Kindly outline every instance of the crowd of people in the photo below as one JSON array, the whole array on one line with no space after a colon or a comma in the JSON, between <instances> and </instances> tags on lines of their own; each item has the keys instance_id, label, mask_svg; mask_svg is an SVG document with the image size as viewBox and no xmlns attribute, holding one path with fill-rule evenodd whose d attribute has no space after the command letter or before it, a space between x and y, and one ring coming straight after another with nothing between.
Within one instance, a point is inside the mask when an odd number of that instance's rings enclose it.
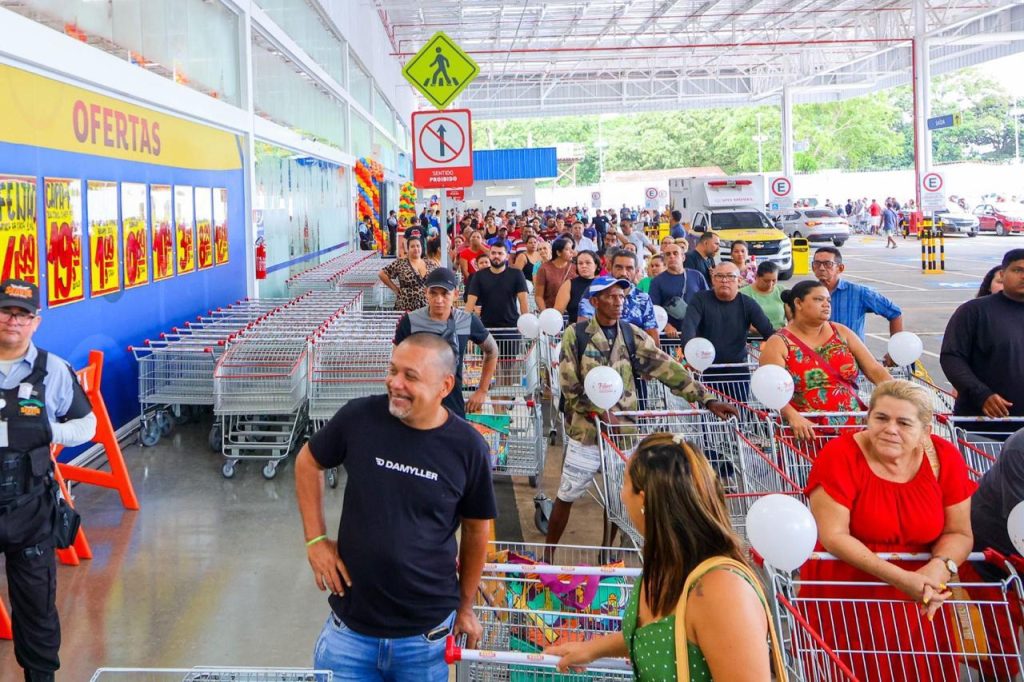
<instances>
[{"instance_id":1,"label":"crowd of people","mask_svg":"<svg viewBox=\"0 0 1024 682\"><path fill-rule=\"evenodd\" d=\"M319 588L332 591L332 612L318 646L318 661L369 669L375 664L358 652L380 639L421 631L467 633L471 647L481 632L471 606L486 552L479 527L496 513L488 475L469 464L482 442L456 418L483 406L506 339L518 339L517 319L528 311L556 310L566 318L557 369L566 444L557 493L547 526L546 545L558 546L575 503L585 494L602 465L595 415L622 429L634 424L654 381L720 420L735 418L750 396L749 336L758 339L760 365L783 367L793 377L794 397L779 411L794 441L806 441L842 425L812 459L804 490L818 530L818 550L834 554L836 561L811 561L800 572L807 585L800 597L823 599L808 621L836 652L855 652L881 637L897 643L884 652L843 659L860 680L956 679L956 657L919 654L953 648L952 584L1007 578L997 566L968 563L971 550L1016 551L1006 531L1006 515L1024 496L1024 433L1010 417L1024 418L1024 332L1024 286L1024 249L1010 250L986 278L982 291L953 314L942 342L941 364L955 391L954 419L986 417L985 438L1006 442L998 462L977 483L956 446L933 430L934 395L919 382L893 378L894 362L875 358L864 342L867 314L886 319L890 335L903 331L903 312L897 304L871 287L849 280L841 250L829 245L814 251L812 277L781 290L776 264L751 261L746 243L734 240L725 259L717 234L690 234L677 214L669 215L670 233L658 242L646 232L643 213L625 207L588 217L582 209L473 212L449 215L450 264L423 257L440 237L440 216L426 211L403 233L399 257L381 272L381 281L396 292L396 308L406 312L398 326L386 398L353 401L304 450L296 474L311 563ZM713 464L687 434L654 433L630 452L620 496L634 526L644 538L642 575L636 582L619 633L550 647L564 672L606 656L628 656L639 680L700 679L783 679L780 649L764 590L730 521L725 495L734 472ZM443 515L400 504L403 514L425 514L434 537L447 538L460 518L470 522L457 577L437 562L429 567L446 589L430 601L420 585L348 557L327 539L319 504L321 470L350 460L361 483L375 481L359 443L370 438L387 441L389 454L420 448L456 450L459 474L447 473ZM352 584L368 584L438 606L413 619L401 609L395 625L357 599L345 610L339 597ZM608 367L622 379L622 394L610 410L594 405L585 385L588 374L597 367ZM989 619L984 623L991 657L972 662L981 674L1016 676L1016 666L994 666L1006 630L1021 624ZM850 584L873 584L861 597L891 604L898 616L879 620L851 611ZM338 536L349 538L384 497L363 495L346 506ZM462 399L462 365L470 340L481 348L485 360L476 390ZM697 336L712 341L716 364L697 374L680 349ZM443 679L436 645L415 650L424 656L423 679ZM932 558L915 562L881 558L879 552L925 552ZM456 548L442 538L445 556L455 561ZM876 386L865 401L861 377ZM387 552L389 566L408 562ZM401 495L401 484L383 495Z\"/></svg>"}]
</instances>

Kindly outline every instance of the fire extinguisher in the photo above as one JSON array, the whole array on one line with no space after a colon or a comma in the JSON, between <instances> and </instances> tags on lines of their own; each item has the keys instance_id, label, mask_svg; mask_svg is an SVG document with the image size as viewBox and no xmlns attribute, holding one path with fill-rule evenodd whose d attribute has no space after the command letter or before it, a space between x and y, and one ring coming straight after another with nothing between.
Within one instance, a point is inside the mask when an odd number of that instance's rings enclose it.
<instances>
[{"instance_id":1,"label":"fire extinguisher","mask_svg":"<svg viewBox=\"0 0 1024 682\"><path fill-rule=\"evenodd\" d=\"M261 237L257 239L255 250L255 261L256 279L261 280L266 279L267 269L266 258L267 260L266 247L263 238Z\"/></svg>"}]
</instances>

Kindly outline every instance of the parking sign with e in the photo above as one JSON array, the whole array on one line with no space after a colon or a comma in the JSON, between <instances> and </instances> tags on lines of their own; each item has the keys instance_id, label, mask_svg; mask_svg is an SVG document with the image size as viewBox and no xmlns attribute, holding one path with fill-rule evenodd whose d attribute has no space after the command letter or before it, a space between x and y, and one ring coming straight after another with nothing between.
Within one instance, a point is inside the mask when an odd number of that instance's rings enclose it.
<instances>
[{"instance_id":1,"label":"parking sign with e","mask_svg":"<svg viewBox=\"0 0 1024 682\"><path fill-rule=\"evenodd\" d=\"M771 185L771 191L774 196L784 197L789 195L792 190L792 184L788 178L784 177L773 178Z\"/></svg>"}]
</instances>

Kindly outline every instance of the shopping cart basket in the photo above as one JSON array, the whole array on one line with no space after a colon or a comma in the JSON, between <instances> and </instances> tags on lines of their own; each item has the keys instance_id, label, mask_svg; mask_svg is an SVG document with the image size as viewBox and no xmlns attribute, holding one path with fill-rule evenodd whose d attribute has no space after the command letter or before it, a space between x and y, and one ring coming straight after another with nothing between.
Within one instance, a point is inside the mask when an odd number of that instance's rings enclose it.
<instances>
[{"instance_id":1,"label":"shopping cart basket","mask_svg":"<svg viewBox=\"0 0 1024 682\"><path fill-rule=\"evenodd\" d=\"M494 328L489 330L497 343L499 353L497 369L489 391L490 397L505 399L533 396L539 387L539 367L541 360L538 339L527 339L520 334L517 329ZM468 395L478 387L484 359L482 350L470 341L464 357L464 371L463 376L464 390Z\"/></svg>"},{"instance_id":2,"label":"shopping cart basket","mask_svg":"<svg viewBox=\"0 0 1024 682\"><path fill-rule=\"evenodd\" d=\"M958 447L966 462L969 475L975 480L979 480L996 461L1007 437L1014 432L1024 427L1024 417L999 418L950 416L938 416L939 421L947 425L951 433L950 440Z\"/></svg>"},{"instance_id":3,"label":"shopping cart basket","mask_svg":"<svg viewBox=\"0 0 1024 682\"><path fill-rule=\"evenodd\" d=\"M172 668L119 668L105 667L97 670L91 678L91 682L284 682L331 682L334 674L329 671L292 668L218 667Z\"/></svg>"},{"instance_id":4,"label":"shopping cart basket","mask_svg":"<svg viewBox=\"0 0 1024 682\"><path fill-rule=\"evenodd\" d=\"M1019 625L1019 604L1022 594L1020 577L1007 564L1008 578L994 583L971 579L949 585L955 596L945 602L931 622L920 615L919 605L885 583L795 579L784 573L774 572L772 582L778 616L788 637L787 663L791 679L809 682L821 680L948 680L1017 679L1022 663L1016 632ZM905 562L910 568L929 559L930 555L880 554L880 558ZM832 554L814 554L809 562L838 561ZM989 561L988 554L974 553L968 561Z\"/></svg>"}]
</instances>

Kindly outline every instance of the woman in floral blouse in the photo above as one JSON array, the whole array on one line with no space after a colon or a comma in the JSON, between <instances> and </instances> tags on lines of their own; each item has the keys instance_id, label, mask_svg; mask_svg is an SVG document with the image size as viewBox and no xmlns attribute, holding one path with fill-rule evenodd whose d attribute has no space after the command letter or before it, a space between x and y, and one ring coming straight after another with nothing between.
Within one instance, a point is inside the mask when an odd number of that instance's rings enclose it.
<instances>
[{"instance_id":1,"label":"woman in floral blouse","mask_svg":"<svg viewBox=\"0 0 1024 682\"><path fill-rule=\"evenodd\" d=\"M408 312L426 306L425 289L424 283L428 274L438 267L437 263L423 258L423 246L418 230L410 229L405 232L406 246L406 257L397 259L379 272L379 279L396 294L395 310Z\"/></svg>"},{"instance_id":2,"label":"woman in floral blouse","mask_svg":"<svg viewBox=\"0 0 1024 682\"><path fill-rule=\"evenodd\" d=\"M782 295L794 312L793 320L763 344L760 357L760 366L772 364L784 367L793 375L794 395L790 403L780 411L798 438L813 438L813 423L801 414L807 412L859 412L867 409L858 394L857 381L860 371L875 385L892 379L887 370L874 358L861 340L847 326L829 321L831 310L830 295L827 288L814 279L800 282Z\"/></svg>"}]
</instances>

